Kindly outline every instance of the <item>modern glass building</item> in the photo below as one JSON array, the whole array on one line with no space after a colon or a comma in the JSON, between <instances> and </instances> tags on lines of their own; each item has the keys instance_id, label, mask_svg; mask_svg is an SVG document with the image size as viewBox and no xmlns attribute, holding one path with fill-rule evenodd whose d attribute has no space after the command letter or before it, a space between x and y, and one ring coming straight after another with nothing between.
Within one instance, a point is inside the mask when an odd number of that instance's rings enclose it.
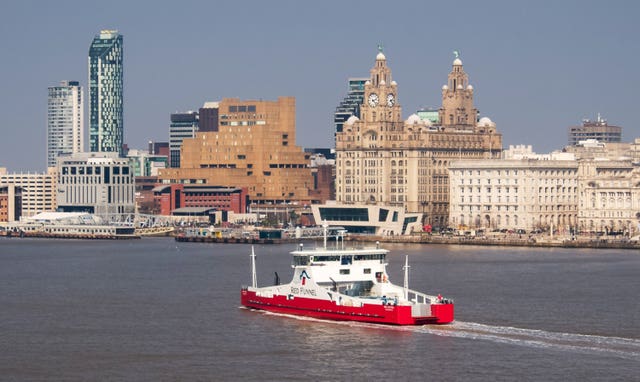
<instances>
[{"instance_id":1,"label":"modern glass building","mask_svg":"<svg viewBox=\"0 0 640 382\"><path fill-rule=\"evenodd\" d=\"M88 60L89 68L89 99L90 127L90 152L115 152L123 157L123 37L114 30L103 30L94 39L90 47Z\"/></svg>"},{"instance_id":2,"label":"modern glass building","mask_svg":"<svg viewBox=\"0 0 640 382\"><path fill-rule=\"evenodd\" d=\"M47 167L56 167L57 163L57 158L62 155L67 155L84 151L84 137L83 133L84 129L83 110L83 90L78 81L62 81L59 86L53 86L48 88L47 144Z\"/></svg>"},{"instance_id":3,"label":"modern glass building","mask_svg":"<svg viewBox=\"0 0 640 382\"><path fill-rule=\"evenodd\" d=\"M335 133L342 132L344 123L349 117L353 115L359 118L360 116L360 106L363 102L364 98L364 90L366 81L370 78L349 78L348 83L348 93L336 108L334 115Z\"/></svg>"},{"instance_id":4,"label":"modern glass building","mask_svg":"<svg viewBox=\"0 0 640 382\"><path fill-rule=\"evenodd\" d=\"M182 143L185 138L194 138L197 131L199 131L199 113L191 111L184 113L175 113L170 116L171 119L169 136L169 147L170 153L169 164L171 168L180 168L180 156Z\"/></svg>"}]
</instances>

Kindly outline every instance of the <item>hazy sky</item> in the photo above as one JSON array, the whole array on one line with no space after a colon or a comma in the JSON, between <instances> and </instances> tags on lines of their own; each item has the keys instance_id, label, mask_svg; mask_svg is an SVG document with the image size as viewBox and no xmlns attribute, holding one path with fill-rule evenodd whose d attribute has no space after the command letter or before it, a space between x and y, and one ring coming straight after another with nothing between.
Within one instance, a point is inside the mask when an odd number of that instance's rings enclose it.
<instances>
[{"instance_id":1,"label":"hazy sky","mask_svg":"<svg viewBox=\"0 0 640 382\"><path fill-rule=\"evenodd\" d=\"M640 136L638 121L640 78L640 2L632 1L307 1L53 1L3 0L0 11L0 165L11 171L45 171L46 159L47 88L65 80L79 80L86 91L88 48L94 36L102 29L117 29L124 37L124 107L125 141L132 148L145 148L148 140L167 141L170 113L198 109L203 103L228 97L273 100L282 95L297 97L297 144L304 147L333 147L333 110L347 92L347 78L368 76L375 59L378 44L383 44L387 61L398 84L398 101L406 118L422 106L441 106L441 88L450 72L454 49L460 51L464 67L475 90L475 104L482 116L490 116L503 136L505 149L512 144L531 144L536 152L542 153L561 148L567 143L567 127L600 114L613 125L623 126L623 140L630 141ZM85 111L85 131L88 131L88 116Z\"/></svg>"}]
</instances>

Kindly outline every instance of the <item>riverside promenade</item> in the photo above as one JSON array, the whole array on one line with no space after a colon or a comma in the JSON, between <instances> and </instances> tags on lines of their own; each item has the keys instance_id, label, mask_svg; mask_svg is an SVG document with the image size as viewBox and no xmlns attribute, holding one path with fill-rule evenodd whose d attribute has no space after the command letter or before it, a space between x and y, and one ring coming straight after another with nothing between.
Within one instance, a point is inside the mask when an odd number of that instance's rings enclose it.
<instances>
[{"instance_id":1,"label":"riverside promenade","mask_svg":"<svg viewBox=\"0 0 640 382\"><path fill-rule=\"evenodd\" d=\"M640 241L631 241L626 238L581 237L572 238L560 237L552 238L548 236L539 235L530 237L523 235L483 236L468 236L438 235L418 234L407 236L386 236L364 235L349 234L344 240L350 241L398 243L433 244L458 245L503 246L538 247L581 248L626 249L640 249Z\"/></svg>"}]
</instances>

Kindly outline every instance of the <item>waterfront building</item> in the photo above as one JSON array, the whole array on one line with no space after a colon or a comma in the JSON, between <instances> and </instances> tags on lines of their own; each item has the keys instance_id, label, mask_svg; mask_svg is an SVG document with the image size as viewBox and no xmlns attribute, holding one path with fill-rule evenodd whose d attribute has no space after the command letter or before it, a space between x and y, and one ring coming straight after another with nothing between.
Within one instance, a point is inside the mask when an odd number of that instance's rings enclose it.
<instances>
[{"instance_id":1,"label":"waterfront building","mask_svg":"<svg viewBox=\"0 0 640 382\"><path fill-rule=\"evenodd\" d=\"M246 213L249 203L249 197L246 188L214 187L216 186L182 184L169 184L156 186L153 190L159 215L172 215L174 211L183 208L204 208L241 214Z\"/></svg>"},{"instance_id":2,"label":"waterfront building","mask_svg":"<svg viewBox=\"0 0 640 382\"><path fill-rule=\"evenodd\" d=\"M170 115L169 142L169 148L170 152L169 165L172 168L178 168L182 165L180 159L183 140L187 138L194 138L196 133L199 129L199 116L197 112L190 111L185 113L175 113Z\"/></svg>"},{"instance_id":3,"label":"waterfront building","mask_svg":"<svg viewBox=\"0 0 640 382\"><path fill-rule=\"evenodd\" d=\"M317 222L322 222L332 227L343 227L348 233L369 234L383 236L406 235L422 231L421 223L422 219L422 213L407 213L403 207L399 206L357 205L350 205L335 203L328 203L323 205L315 204L311 206L314 219Z\"/></svg>"},{"instance_id":4,"label":"waterfront building","mask_svg":"<svg viewBox=\"0 0 640 382\"><path fill-rule=\"evenodd\" d=\"M547 154L532 153L531 146L513 146L504 152L504 158L481 162L473 161L453 161L450 166L451 192L451 210L450 225L457 228L514 229L553 229L561 233L582 232L637 232L640 218L640 168L634 159L609 159L612 155L600 150L575 153L560 151Z\"/></svg>"},{"instance_id":5,"label":"waterfront building","mask_svg":"<svg viewBox=\"0 0 640 382\"><path fill-rule=\"evenodd\" d=\"M13 183L8 185L0 185L0 223L5 222L9 222L19 221L22 214L22 191L21 187L16 187Z\"/></svg>"},{"instance_id":6,"label":"waterfront building","mask_svg":"<svg viewBox=\"0 0 640 382\"><path fill-rule=\"evenodd\" d=\"M342 132L336 134L336 201L346 204L368 204L403 207L407 212L424 214L424 223L437 227L447 226L449 216L449 163L453 160L464 159L485 160L499 157L502 150L502 137L491 120L485 117L476 122L478 112L473 106L473 91L459 57L454 60L448 83L442 90L442 108L438 111L442 122L436 125L413 114L406 121L402 121L397 85L393 80L384 54L379 52L369 78L365 84L365 100L361 107L360 118L353 116L346 121Z\"/></svg>"},{"instance_id":7,"label":"waterfront building","mask_svg":"<svg viewBox=\"0 0 640 382\"><path fill-rule=\"evenodd\" d=\"M156 215L160 213L159 207L156 202L153 191L158 184L158 176L135 176L135 193L136 209L137 213L142 214Z\"/></svg>"},{"instance_id":8,"label":"waterfront building","mask_svg":"<svg viewBox=\"0 0 640 382\"><path fill-rule=\"evenodd\" d=\"M621 142L622 134L622 128L618 126L609 125L605 119L601 118L599 113L595 122L588 119L583 120L582 126L572 126L568 128L568 145L573 146L578 145L581 141L592 140L596 140L601 143L610 142L610 143Z\"/></svg>"},{"instance_id":9,"label":"waterfront building","mask_svg":"<svg viewBox=\"0 0 640 382\"><path fill-rule=\"evenodd\" d=\"M362 105L364 98L364 90L365 84L368 78L348 78L348 93L339 104L336 108L334 114L334 121L335 129L334 134L337 133L342 132L344 123L352 116L360 117L360 105Z\"/></svg>"},{"instance_id":10,"label":"waterfront building","mask_svg":"<svg viewBox=\"0 0 640 382\"><path fill-rule=\"evenodd\" d=\"M135 185L133 172L127 158L119 158L117 153L81 153L66 157L58 158L58 186L57 203L59 212L85 212L97 215L109 221L117 219L124 215L133 213L135 209Z\"/></svg>"},{"instance_id":11,"label":"waterfront building","mask_svg":"<svg viewBox=\"0 0 640 382\"><path fill-rule=\"evenodd\" d=\"M114 30L102 30L93 40L89 50L88 62L89 66L89 82L90 146L90 152L114 152L123 157L123 147L124 128L123 119L123 36Z\"/></svg>"},{"instance_id":12,"label":"waterfront building","mask_svg":"<svg viewBox=\"0 0 640 382\"><path fill-rule=\"evenodd\" d=\"M60 86L53 86L48 88L47 140L47 167L56 167L58 156L71 154L84 151L84 133L83 90L78 81L61 81Z\"/></svg>"},{"instance_id":13,"label":"waterfront building","mask_svg":"<svg viewBox=\"0 0 640 382\"><path fill-rule=\"evenodd\" d=\"M146 151L133 149L129 149L127 153L127 158L129 158L131 168L135 177L144 177L157 176L160 169L164 169L168 167L168 157L163 155L157 155L151 154Z\"/></svg>"},{"instance_id":14,"label":"waterfront building","mask_svg":"<svg viewBox=\"0 0 640 382\"><path fill-rule=\"evenodd\" d=\"M277 101L243 101L233 98L223 99L219 104L219 131L211 132L197 132L195 138L183 139L180 168L172 168L160 171L160 177L163 183L204 184L210 186L217 186L247 188L252 203L263 204L270 203L274 204L298 202L307 204L313 202L308 192L313 186L313 180L309 166L310 155L295 145L295 99L291 97L279 97Z\"/></svg>"},{"instance_id":15,"label":"waterfront building","mask_svg":"<svg viewBox=\"0 0 640 382\"><path fill-rule=\"evenodd\" d=\"M466 160L452 161L449 168L450 188L450 218L449 225L454 228L515 229L529 230L556 227L576 227L578 210L578 163L574 160L525 158L523 159L496 159L480 161Z\"/></svg>"},{"instance_id":16,"label":"waterfront building","mask_svg":"<svg viewBox=\"0 0 640 382\"><path fill-rule=\"evenodd\" d=\"M640 168L630 160L583 159L579 161L579 171L578 175L579 189L578 230L585 232L616 233L620 234L627 233L631 236L638 234L640 219Z\"/></svg>"},{"instance_id":17,"label":"waterfront building","mask_svg":"<svg viewBox=\"0 0 640 382\"><path fill-rule=\"evenodd\" d=\"M41 212L55 211L56 207L56 168L48 168L47 173L8 173L6 168L0 168L0 185L11 185L18 187L22 190L22 209L21 218L26 218Z\"/></svg>"}]
</instances>

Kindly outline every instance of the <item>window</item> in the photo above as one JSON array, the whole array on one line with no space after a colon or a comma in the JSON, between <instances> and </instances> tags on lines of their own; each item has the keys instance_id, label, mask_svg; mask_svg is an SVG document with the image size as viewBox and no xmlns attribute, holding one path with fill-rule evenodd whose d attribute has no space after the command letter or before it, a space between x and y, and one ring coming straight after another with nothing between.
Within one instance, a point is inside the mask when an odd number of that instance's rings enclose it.
<instances>
[{"instance_id":1,"label":"window","mask_svg":"<svg viewBox=\"0 0 640 382\"><path fill-rule=\"evenodd\" d=\"M340 269L340 274L342 275L346 275L350 274L350 270L348 269Z\"/></svg>"}]
</instances>

